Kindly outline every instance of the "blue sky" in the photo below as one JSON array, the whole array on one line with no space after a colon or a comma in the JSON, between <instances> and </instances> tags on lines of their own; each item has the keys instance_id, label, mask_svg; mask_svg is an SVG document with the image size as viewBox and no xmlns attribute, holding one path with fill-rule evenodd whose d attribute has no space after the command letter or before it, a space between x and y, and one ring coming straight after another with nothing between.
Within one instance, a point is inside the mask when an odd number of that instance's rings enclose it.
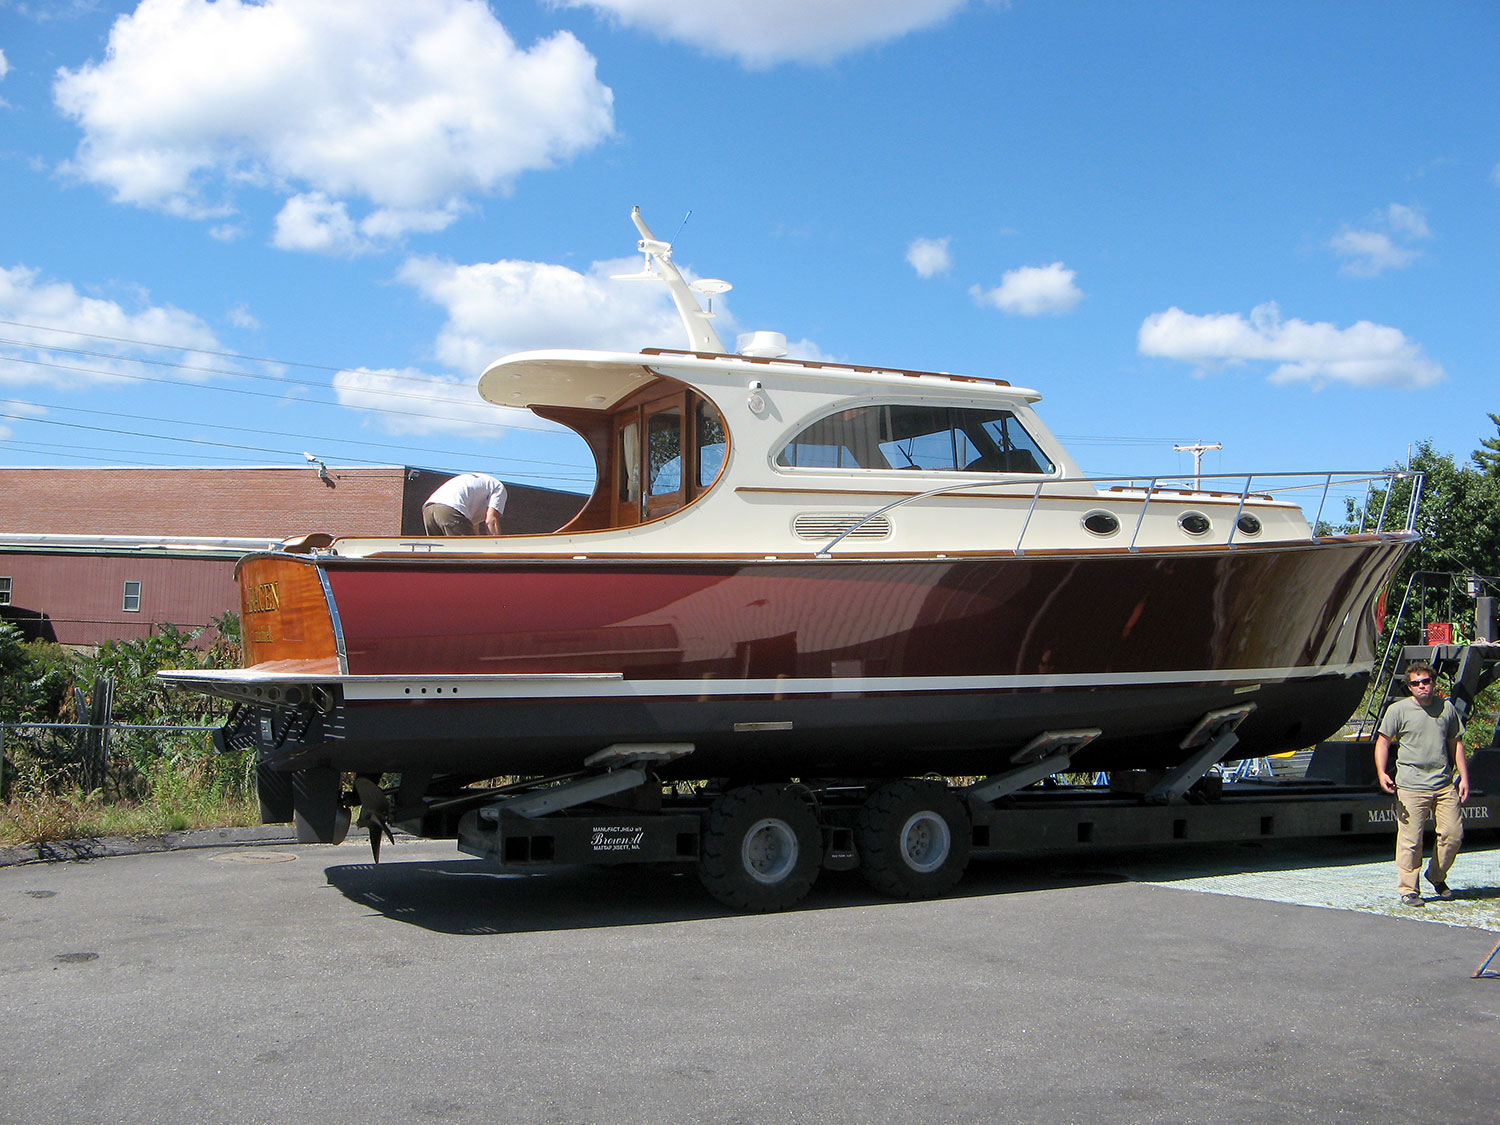
<instances>
[{"instance_id":1,"label":"blue sky","mask_svg":"<svg viewBox=\"0 0 1500 1125\"><path fill-rule=\"evenodd\" d=\"M304 450L335 466L377 463L491 470L508 479L582 489L592 476L580 442L479 402L473 385L487 361L519 348L680 346L684 335L660 288L608 282L608 274L638 269L629 209L636 204L689 272L734 283L719 303L721 336L763 328L786 333L796 355L998 377L1042 391L1041 412L1088 473L1190 472L1175 444L1223 443L1204 458L1204 472L1376 469L1402 460L1419 439L1466 459L1500 408L1500 3L1010 0L152 0L0 1L0 466L302 464Z\"/></svg>"}]
</instances>

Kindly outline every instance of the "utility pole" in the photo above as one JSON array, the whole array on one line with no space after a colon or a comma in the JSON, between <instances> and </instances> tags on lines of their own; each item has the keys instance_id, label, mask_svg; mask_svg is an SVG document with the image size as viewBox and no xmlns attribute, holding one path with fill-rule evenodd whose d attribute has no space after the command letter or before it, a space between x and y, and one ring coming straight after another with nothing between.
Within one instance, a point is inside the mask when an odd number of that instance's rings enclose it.
<instances>
[{"instance_id":1,"label":"utility pole","mask_svg":"<svg viewBox=\"0 0 1500 1125\"><path fill-rule=\"evenodd\" d=\"M1223 449L1221 443L1206 444L1199 442L1189 445L1174 445L1174 451L1181 452L1192 452L1194 459L1194 484L1195 490L1201 486L1201 464L1203 452Z\"/></svg>"}]
</instances>

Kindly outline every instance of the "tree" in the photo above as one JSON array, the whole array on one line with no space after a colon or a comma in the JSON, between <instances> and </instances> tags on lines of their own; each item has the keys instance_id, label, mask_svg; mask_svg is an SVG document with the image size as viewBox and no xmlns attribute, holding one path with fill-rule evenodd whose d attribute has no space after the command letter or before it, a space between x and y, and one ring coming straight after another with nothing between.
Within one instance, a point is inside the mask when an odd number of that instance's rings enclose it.
<instances>
[{"instance_id":1,"label":"tree","mask_svg":"<svg viewBox=\"0 0 1500 1125\"><path fill-rule=\"evenodd\" d=\"M1418 443L1409 468L1423 474L1416 526L1422 537L1407 555L1392 580L1392 616L1413 575L1422 572L1491 578L1500 577L1500 474L1492 475L1455 463L1454 456L1436 451L1429 440ZM1453 604L1458 586L1465 584L1457 580L1450 582L1424 583L1413 589L1414 603L1407 606L1402 639L1404 643L1421 643L1416 631L1418 621L1449 621L1459 616ZM1397 481L1388 500L1383 492L1372 496L1367 506L1372 525L1384 504L1388 524L1392 514L1405 511L1410 498L1411 480ZM1360 511L1352 506L1350 530L1358 526Z\"/></svg>"},{"instance_id":2,"label":"tree","mask_svg":"<svg viewBox=\"0 0 1500 1125\"><path fill-rule=\"evenodd\" d=\"M1471 455L1475 466L1487 476L1500 478L1500 433L1495 436L1482 439L1480 448L1473 451ZM1488 413L1489 420L1500 430L1500 414Z\"/></svg>"}]
</instances>

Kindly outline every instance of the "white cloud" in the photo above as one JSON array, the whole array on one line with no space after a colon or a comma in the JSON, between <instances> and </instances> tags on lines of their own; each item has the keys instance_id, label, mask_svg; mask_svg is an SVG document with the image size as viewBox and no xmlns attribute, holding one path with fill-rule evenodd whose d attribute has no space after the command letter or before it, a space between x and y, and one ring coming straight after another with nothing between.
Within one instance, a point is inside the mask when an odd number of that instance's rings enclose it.
<instances>
[{"instance_id":1,"label":"white cloud","mask_svg":"<svg viewBox=\"0 0 1500 1125\"><path fill-rule=\"evenodd\" d=\"M1328 245L1344 262L1340 272L1353 277L1375 277L1389 269L1403 269L1421 256L1421 251L1414 244L1432 236L1424 214L1420 209L1393 203L1384 211L1373 216L1368 225L1362 228L1345 227L1329 241Z\"/></svg>"},{"instance_id":2,"label":"white cloud","mask_svg":"<svg viewBox=\"0 0 1500 1125\"><path fill-rule=\"evenodd\" d=\"M83 295L68 283L43 280L35 270L20 266L8 269L0 267L0 319L10 322L3 326L5 336L18 343L0 346L0 385L81 385L104 381L135 369L127 357L134 354L162 357L161 348L133 346L120 341L142 341L150 345L161 345L180 353L174 361L208 366L212 361L196 353L197 349L218 350L220 346L209 327L199 317L172 306L152 306L144 295L139 309L130 312L118 302ZM122 358L71 355L58 349L101 350L101 341L94 337L108 337L107 347ZM49 326L67 326L64 331Z\"/></svg>"},{"instance_id":3,"label":"white cloud","mask_svg":"<svg viewBox=\"0 0 1500 1125\"><path fill-rule=\"evenodd\" d=\"M361 368L341 371L334 376L333 384L340 406L367 413L371 424L387 432L421 435L446 433L470 437L496 436L498 429L513 428L555 431L563 429L526 411L496 406L481 400L477 390L477 374L462 378L431 375L411 369L398 370Z\"/></svg>"},{"instance_id":4,"label":"white cloud","mask_svg":"<svg viewBox=\"0 0 1500 1125\"><path fill-rule=\"evenodd\" d=\"M230 323L237 327L250 330L257 330L261 329L261 323L249 310L248 306L242 302L230 308L227 315Z\"/></svg>"},{"instance_id":5,"label":"white cloud","mask_svg":"<svg viewBox=\"0 0 1500 1125\"><path fill-rule=\"evenodd\" d=\"M463 265L431 257L414 257L405 263L398 276L445 310L449 316L436 341L436 356L451 369L468 373L471 379L493 360L509 352L546 347L594 348L610 350L635 350L649 346L679 346L685 343L684 329L662 285L611 281L610 275L640 272L641 264L637 258L595 262L585 274L560 265L511 260ZM720 298L715 301L716 327L727 345L733 338L732 323Z\"/></svg>"},{"instance_id":6,"label":"white cloud","mask_svg":"<svg viewBox=\"0 0 1500 1125\"><path fill-rule=\"evenodd\" d=\"M918 238L912 241L907 248L906 260L921 278L926 279L950 272L952 262L949 248L950 240L947 236L940 239Z\"/></svg>"},{"instance_id":7,"label":"white cloud","mask_svg":"<svg viewBox=\"0 0 1500 1125\"><path fill-rule=\"evenodd\" d=\"M1042 267L1024 267L1004 273L1001 286L985 291L979 286L971 286L970 293L978 304L993 306L1009 314L1026 316L1057 315L1070 311L1085 295L1075 284L1076 272L1065 267L1061 261Z\"/></svg>"},{"instance_id":8,"label":"white cloud","mask_svg":"<svg viewBox=\"0 0 1500 1125\"><path fill-rule=\"evenodd\" d=\"M192 218L221 218L234 214L236 192L261 189L287 197L276 227L276 245L341 254L449 224L470 197L505 191L522 172L550 168L613 134L612 92L596 78L594 58L565 31L522 50L481 0L264 0L142 0L134 11L115 20L104 61L59 71L54 87L55 102L84 132L69 170L110 190L118 201Z\"/></svg>"},{"instance_id":9,"label":"white cloud","mask_svg":"<svg viewBox=\"0 0 1500 1125\"><path fill-rule=\"evenodd\" d=\"M1360 387L1385 386L1416 388L1431 386L1447 377L1441 365L1425 355L1419 345L1394 328L1363 321L1342 329L1328 322L1283 321L1276 303L1258 305L1247 319L1239 314L1192 315L1174 307L1147 317L1138 330L1139 353L1192 363L1203 369L1263 362L1273 365L1268 377L1272 383L1309 383L1318 388L1332 381Z\"/></svg>"},{"instance_id":10,"label":"white cloud","mask_svg":"<svg viewBox=\"0 0 1500 1125\"><path fill-rule=\"evenodd\" d=\"M691 0L551 0L555 6L587 7L664 39L680 40L710 53L735 58L748 68L768 67L784 61L821 62L937 24L970 2L966 0Z\"/></svg>"},{"instance_id":11,"label":"white cloud","mask_svg":"<svg viewBox=\"0 0 1500 1125\"><path fill-rule=\"evenodd\" d=\"M3 49L0 49L0 79L3 79L8 73L11 68L5 55Z\"/></svg>"}]
</instances>

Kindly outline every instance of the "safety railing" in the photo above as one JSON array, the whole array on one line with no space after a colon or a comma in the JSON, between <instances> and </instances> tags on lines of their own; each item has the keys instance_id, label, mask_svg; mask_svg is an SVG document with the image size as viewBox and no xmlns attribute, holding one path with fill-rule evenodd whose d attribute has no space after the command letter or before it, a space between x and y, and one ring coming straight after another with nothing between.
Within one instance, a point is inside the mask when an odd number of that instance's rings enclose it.
<instances>
[{"instance_id":1,"label":"safety railing","mask_svg":"<svg viewBox=\"0 0 1500 1125\"><path fill-rule=\"evenodd\" d=\"M1308 518L1308 541L1318 542L1330 500L1345 502L1351 532L1414 530L1424 474L1406 470L1383 470L1372 472L1213 474L1186 476L1045 478L1034 481L985 479L950 484L903 497L863 515L817 550L815 557L829 557L838 544L871 521L898 509L933 498L982 489L986 497L1030 500L1012 546L999 548L1017 555L1025 554L1025 537L1041 501L1051 496L1079 499L1079 486L1091 487L1098 502L1135 504L1139 492L1139 508L1128 545L1134 551L1153 503L1180 505L1194 497L1238 499L1237 508L1223 539L1199 538L1196 543L1234 547L1241 533L1240 518L1250 500L1282 500L1298 504ZM1302 500L1315 497L1317 503L1310 516ZM1393 511L1393 497L1396 510L1405 509L1398 519ZM1205 486L1205 482L1222 483L1223 487ZM1378 499L1378 514L1371 516Z\"/></svg>"}]
</instances>

